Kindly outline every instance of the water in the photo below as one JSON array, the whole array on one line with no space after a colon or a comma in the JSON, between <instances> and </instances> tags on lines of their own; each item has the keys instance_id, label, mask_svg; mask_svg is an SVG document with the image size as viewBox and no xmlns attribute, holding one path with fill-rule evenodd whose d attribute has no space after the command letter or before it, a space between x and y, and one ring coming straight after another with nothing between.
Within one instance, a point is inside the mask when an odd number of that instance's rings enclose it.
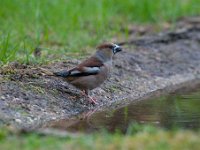
<instances>
[{"instance_id":1,"label":"water","mask_svg":"<svg viewBox=\"0 0 200 150\"><path fill-rule=\"evenodd\" d=\"M114 110L107 110L99 112L89 112L83 115L84 117L65 120L61 120L56 122L51 122L48 126L74 132L78 131L91 132L101 129L106 129L111 132L118 130L125 132L130 124L138 123L143 124L150 124L164 128L168 128L168 129L176 127L181 128L197 129L200 128L200 90L185 95L183 91L181 94L171 94L167 96L162 96L158 98L153 98L145 100L138 101L122 108Z\"/></svg>"}]
</instances>

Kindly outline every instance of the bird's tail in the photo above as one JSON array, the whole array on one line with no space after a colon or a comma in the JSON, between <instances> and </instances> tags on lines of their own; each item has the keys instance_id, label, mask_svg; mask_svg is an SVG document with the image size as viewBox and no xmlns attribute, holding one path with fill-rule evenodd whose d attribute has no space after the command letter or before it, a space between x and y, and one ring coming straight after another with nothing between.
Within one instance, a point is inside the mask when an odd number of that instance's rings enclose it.
<instances>
[{"instance_id":1,"label":"bird's tail","mask_svg":"<svg viewBox=\"0 0 200 150\"><path fill-rule=\"evenodd\" d=\"M66 77L69 75L69 71L63 70L64 71L56 72L53 73L55 76Z\"/></svg>"}]
</instances>

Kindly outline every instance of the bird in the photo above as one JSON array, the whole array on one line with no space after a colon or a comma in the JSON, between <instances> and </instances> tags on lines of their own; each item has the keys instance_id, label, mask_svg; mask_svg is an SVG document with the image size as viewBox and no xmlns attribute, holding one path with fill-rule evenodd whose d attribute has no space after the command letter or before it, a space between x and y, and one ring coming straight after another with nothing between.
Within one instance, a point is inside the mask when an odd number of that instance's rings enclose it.
<instances>
[{"instance_id":1,"label":"bird","mask_svg":"<svg viewBox=\"0 0 200 150\"><path fill-rule=\"evenodd\" d=\"M92 97L89 95L89 91L90 91L100 86L110 75L112 64L113 56L117 53L121 51L122 51L122 49L119 45L112 43L104 43L98 46L97 45L96 51L92 56L82 62L75 67L69 70L64 70L57 72L53 72L53 73L56 77L60 77L75 87L81 90L83 94L83 95L87 96L87 97L91 103L97 104L96 99Z\"/></svg>"}]
</instances>

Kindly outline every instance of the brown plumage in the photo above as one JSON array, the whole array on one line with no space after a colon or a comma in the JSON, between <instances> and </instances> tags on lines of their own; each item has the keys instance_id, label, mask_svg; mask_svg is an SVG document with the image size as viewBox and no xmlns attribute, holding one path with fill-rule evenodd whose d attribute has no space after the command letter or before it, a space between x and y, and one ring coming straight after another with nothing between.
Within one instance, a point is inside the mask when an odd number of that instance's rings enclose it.
<instances>
[{"instance_id":1,"label":"brown plumage","mask_svg":"<svg viewBox=\"0 0 200 150\"><path fill-rule=\"evenodd\" d=\"M68 82L73 85L77 88L84 91L85 93L93 103L96 103L96 101L88 95L88 91L93 89L99 86L108 78L112 64L112 58L114 54L121 51L122 49L118 45L111 43L107 43L101 45L97 47L97 50L95 54L89 58L84 61L74 68L70 70L66 70L59 72L55 72L54 75L59 76L63 78Z\"/></svg>"}]
</instances>

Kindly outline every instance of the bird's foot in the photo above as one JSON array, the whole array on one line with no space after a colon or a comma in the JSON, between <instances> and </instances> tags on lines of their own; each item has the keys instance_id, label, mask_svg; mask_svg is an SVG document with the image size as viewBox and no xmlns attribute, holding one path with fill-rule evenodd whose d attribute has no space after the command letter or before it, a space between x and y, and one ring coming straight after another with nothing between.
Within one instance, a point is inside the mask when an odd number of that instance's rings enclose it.
<instances>
[{"instance_id":1,"label":"bird's foot","mask_svg":"<svg viewBox=\"0 0 200 150\"><path fill-rule=\"evenodd\" d=\"M88 95L86 96L90 99L88 100L93 104L99 104L95 101L97 101L97 99Z\"/></svg>"},{"instance_id":2,"label":"bird's foot","mask_svg":"<svg viewBox=\"0 0 200 150\"><path fill-rule=\"evenodd\" d=\"M83 91L80 92L89 99L90 103L94 104L98 104L97 103L96 100L97 102L96 98L94 98L90 96Z\"/></svg>"}]
</instances>

